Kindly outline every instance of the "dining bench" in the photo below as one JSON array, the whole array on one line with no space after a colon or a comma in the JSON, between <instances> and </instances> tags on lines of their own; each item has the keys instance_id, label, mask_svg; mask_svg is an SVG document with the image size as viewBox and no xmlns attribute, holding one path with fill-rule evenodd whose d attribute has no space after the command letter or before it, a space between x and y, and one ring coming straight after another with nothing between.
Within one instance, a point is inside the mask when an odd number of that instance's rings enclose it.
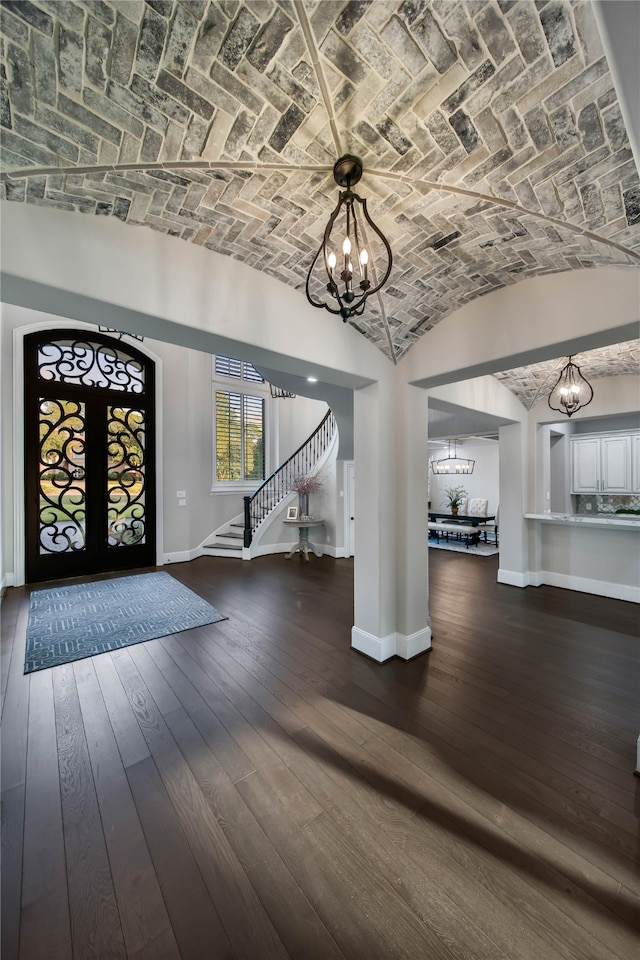
<instances>
[{"instance_id":1,"label":"dining bench","mask_svg":"<svg viewBox=\"0 0 640 960\"><path fill-rule=\"evenodd\" d=\"M471 545L478 542L479 532L477 526L461 523L450 523L439 521L428 521L428 527L429 533L435 535L437 542L439 542L440 534L446 535L447 540L450 533L462 536L464 536L467 548Z\"/></svg>"}]
</instances>

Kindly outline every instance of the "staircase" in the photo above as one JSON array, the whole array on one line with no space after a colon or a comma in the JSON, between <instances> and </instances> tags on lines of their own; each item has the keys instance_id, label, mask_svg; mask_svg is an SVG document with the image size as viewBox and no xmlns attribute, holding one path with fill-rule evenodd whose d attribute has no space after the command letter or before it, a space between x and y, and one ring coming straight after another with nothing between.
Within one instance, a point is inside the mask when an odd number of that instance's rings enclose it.
<instances>
[{"instance_id":1,"label":"staircase","mask_svg":"<svg viewBox=\"0 0 640 960\"><path fill-rule=\"evenodd\" d=\"M201 549L210 555L227 556L249 559L249 550L264 523L283 502L292 491L292 484L295 477L315 472L327 454L337 433L337 423L330 409L314 432L278 469L271 474L252 495L244 497L244 516L235 517L216 531L208 542L202 544Z\"/></svg>"},{"instance_id":2,"label":"staircase","mask_svg":"<svg viewBox=\"0 0 640 960\"><path fill-rule=\"evenodd\" d=\"M207 551L215 551L215 555L226 553L237 556L241 558L244 538L244 524L236 518L214 534L215 538L213 542L203 545L203 549Z\"/></svg>"}]
</instances>

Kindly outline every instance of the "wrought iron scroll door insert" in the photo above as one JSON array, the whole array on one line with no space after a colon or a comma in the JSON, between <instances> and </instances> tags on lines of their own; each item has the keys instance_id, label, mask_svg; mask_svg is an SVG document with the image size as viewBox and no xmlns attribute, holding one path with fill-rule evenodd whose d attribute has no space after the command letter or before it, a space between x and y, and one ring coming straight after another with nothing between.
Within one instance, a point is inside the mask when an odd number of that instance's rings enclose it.
<instances>
[{"instance_id":1,"label":"wrought iron scroll door insert","mask_svg":"<svg viewBox=\"0 0 640 960\"><path fill-rule=\"evenodd\" d=\"M138 349L90 331L85 340L76 329L39 332L25 338L25 477L26 509L26 580L31 582L154 565L156 560L155 509L155 472L154 363Z\"/></svg>"}]
</instances>

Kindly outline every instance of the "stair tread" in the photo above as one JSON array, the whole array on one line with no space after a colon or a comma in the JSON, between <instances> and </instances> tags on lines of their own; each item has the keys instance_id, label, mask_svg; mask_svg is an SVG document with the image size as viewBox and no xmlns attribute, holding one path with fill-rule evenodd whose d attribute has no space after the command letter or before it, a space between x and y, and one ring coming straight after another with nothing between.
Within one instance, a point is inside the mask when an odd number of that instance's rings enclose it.
<instances>
[{"instance_id":1,"label":"stair tread","mask_svg":"<svg viewBox=\"0 0 640 960\"><path fill-rule=\"evenodd\" d=\"M234 551L238 552L242 550L242 547L230 544L214 543L212 544L207 544L203 545L203 549L217 549L221 550Z\"/></svg>"},{"instance_id":2,"label":"stair tread","mask_svg":"<svg viewBox=\"0 0 640 960\"><path fill-rule=\"evenodd\" d=\"M218 537L222 537L236 539L243 539L243 534L238 533L230 531L226 532L217 534Z\"/></svg>"}]
</instances>

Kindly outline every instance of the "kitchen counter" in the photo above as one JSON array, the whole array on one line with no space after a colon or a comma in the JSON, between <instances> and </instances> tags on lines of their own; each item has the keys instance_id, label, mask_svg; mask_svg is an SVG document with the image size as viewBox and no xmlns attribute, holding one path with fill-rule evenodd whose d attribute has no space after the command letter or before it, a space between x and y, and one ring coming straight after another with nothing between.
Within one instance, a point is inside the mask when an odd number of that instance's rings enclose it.
<instances>
[{"instance_id":1,"label":"kitchen counter","mask_svg":"<svg viewBox=\"0 0 640 960\"><path fill-rule=\"evenodd\" d=\"M591 516L548 512L526 514L528 533L528 584L537 586L544 584L633 602L640 603L640 517L635 515L597 514ZM500 539L504 542L505 534L503 528Z\"/></svg>"},{"instance_id":2,"label":"kitchen counter","mask_svg":"<svg viewBox=\"0 0 640 960\"><path fill-rule=\"evenodd\" d=\"M582 514L577 515L547 512L549 513L529 513L524 515L526 519L558 524L575 524L588 527L599 527L634 530L640 530L640 516L636 515L596 514L590 516Z\"/></svg>"}]
</instances>

